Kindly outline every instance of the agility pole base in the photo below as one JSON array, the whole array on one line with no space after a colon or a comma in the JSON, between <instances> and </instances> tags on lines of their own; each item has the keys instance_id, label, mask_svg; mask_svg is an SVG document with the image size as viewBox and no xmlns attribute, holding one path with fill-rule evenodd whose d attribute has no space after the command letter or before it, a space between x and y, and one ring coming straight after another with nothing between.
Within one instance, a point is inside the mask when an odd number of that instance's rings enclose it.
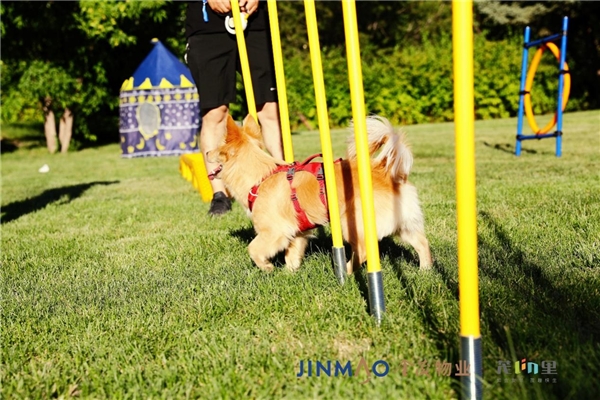
<instances>
[{"instance_id":1,"label":"agility pole base","mask_svg":"<svg viewBox=\"0 0 600 400\"><path fill-rule=\"evenodd\" d=\"M185 154L180 157L179 166L179 170L183 178L191 182L193 186L199 193L204 202L210 202L213 197L213 191L208 178L208 174L204 162L203 157L201 153L194 153L190 154Z\"/></svg>"}]
</instances>

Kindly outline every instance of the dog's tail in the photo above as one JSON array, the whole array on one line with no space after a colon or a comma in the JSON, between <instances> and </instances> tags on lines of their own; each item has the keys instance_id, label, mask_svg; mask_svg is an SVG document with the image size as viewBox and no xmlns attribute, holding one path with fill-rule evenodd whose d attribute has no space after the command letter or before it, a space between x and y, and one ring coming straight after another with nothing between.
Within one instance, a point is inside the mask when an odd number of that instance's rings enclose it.
<instances>
[{"instance_id":1,"label":"dog's tail","mask_svg":"<svg viewBox=\"0 0 600 400\"><path fill-rule=\"evenodd\" d=\"M391 175L393 180L401 182L405 182L407 179L413 164L413 156L409 146L406 142L404 133L400 133L396 132L390 122L385 118L378 116L368 116L366 121L369 149L369 153L373 163L382 167ZM354 136L348 139L348 148L347 150L349 159L356 159L356 150ZM351 122L350 128L353 132L353 125ZM379 149L379 154L372 158Z\"/></svg>"}]
</instances>

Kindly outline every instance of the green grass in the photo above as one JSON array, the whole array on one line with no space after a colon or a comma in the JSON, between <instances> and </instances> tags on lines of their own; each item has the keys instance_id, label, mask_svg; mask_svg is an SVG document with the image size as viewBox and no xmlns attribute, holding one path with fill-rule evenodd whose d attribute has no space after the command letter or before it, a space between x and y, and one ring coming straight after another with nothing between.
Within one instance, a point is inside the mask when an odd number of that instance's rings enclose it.
<instances>
[{"instance_id":1,"label":"green grass","mask_svg":"<svg viewBox=\"0 0 600 400\"><path fill-rule=\"evenodd\" d=\"M266 275L253 266L245 250L254 233L240 205L221 219L207 218L208 206L178 173L178 158L120 159L118 144L50 156L42 147L24 148L2 155L2 398L80 397L85 398L350 398L445 399L459 397L459 380L436 373L435 361L459 362L459 325L453 139L452 123L405 127L416 158L411 180L419 189L435 263L434 272L419 273L415 251L388 238L380 244L387 313L379 328L368 314L365 271L358 274L340 288L330 267L328 231L320 231L310 247L302 269L294 275L281 269ZM476 133L480 298L486 399L596 399L600 397L600 111L565 114L563 158L554 157L554 140L526 141L520 159L513 156L515 119L476 122ZM355 368L363 356L370 365L381 358L390 365L389 375L362 383L367 376L296 378L300 360L352 362ZM512 375L497 375L498 361L526 358L532 362L557 361L556 383L511 382ZM293 135L297 159L318 151L319 140L315 131ZM333 131L335 156L343 156L345 131ZM45 162L52 168L46 175L36 172ZM421 362L428 362L427 375L421 375ZM2 134L10 137L10 126Z\"/></svg>"}]
</instances>

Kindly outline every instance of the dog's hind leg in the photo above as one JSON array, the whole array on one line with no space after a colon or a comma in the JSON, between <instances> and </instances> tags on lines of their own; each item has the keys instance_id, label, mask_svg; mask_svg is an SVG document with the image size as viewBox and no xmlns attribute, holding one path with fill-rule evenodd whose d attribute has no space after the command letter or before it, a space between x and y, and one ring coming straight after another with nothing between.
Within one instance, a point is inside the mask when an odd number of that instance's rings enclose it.
<instances>
[{"instance_id":1,"label":"dog's hind leg","mask_svg":"<svg viewBox=\"0 0 600 400\"><path fill-rule=\"evenodd\" d=\"M400 232L400 238L404 241L409 244L415 249L418 254L420 263L420 269L425 270L429 269L432 265L432 259L430 251L429 243L426 237L423 232L414 230L410 231L405 229Z\"/></svg>"},{"instance_id":2,"label":"dog's hind leg","mask_svg":"<svg viewBox=\"0 0 600 400\"><path fill-rule=\"evenodd\" d=\"M364 262L366 261L366 248L363 240L356 243L350 243L352 251L350 259L347 263L347 273L351 274L355 271L359 270Z\"/></svg>"},{"instance_id":3,"label":"dog's hind leg","mask_svg":"<svg viewBox=\"0 0 600 400\"><path fill-rule=\"evenodd\" d=\"M251 242L248 247L249 254L251 258L260 269L265 272L273 272L274 266L270 260L273 257L280 251L286 248L289 244L289 239L283 236L270 232L261 232Z\"/></svg>"},{"instance_id":4,"label":"dog's hind leg","mask_svg":"<svg viewBox=\"0 0 600 400\"><path fill-rule=\"evenodd\" d=\"M300 233L298 236L291 240L290 244L286 251L285 256L286 265L287 269L292 272L296 272L300 267L308 242L307 238L308 234Z\"/></svg>"}]
</instances>

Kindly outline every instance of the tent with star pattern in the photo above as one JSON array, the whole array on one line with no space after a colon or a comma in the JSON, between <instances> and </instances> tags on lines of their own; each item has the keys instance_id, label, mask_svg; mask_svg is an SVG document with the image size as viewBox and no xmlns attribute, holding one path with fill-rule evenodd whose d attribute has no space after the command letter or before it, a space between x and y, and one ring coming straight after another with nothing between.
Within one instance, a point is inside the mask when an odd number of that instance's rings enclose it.
<instances>
[{"instance_id":1,"label":"tent with star pattern","mask_svg":"<svg viewBox=\"0 0 600 400\"><path fill-rule=\"evenodd\" d=\"M181 62L157 39L153 39L153 48L129 79L125 80L120 90L120 132L122 157L176 155L198 151L197 134L200 127L199 102L198 93L189 69Z\"/></svg>"}]
</instances>

